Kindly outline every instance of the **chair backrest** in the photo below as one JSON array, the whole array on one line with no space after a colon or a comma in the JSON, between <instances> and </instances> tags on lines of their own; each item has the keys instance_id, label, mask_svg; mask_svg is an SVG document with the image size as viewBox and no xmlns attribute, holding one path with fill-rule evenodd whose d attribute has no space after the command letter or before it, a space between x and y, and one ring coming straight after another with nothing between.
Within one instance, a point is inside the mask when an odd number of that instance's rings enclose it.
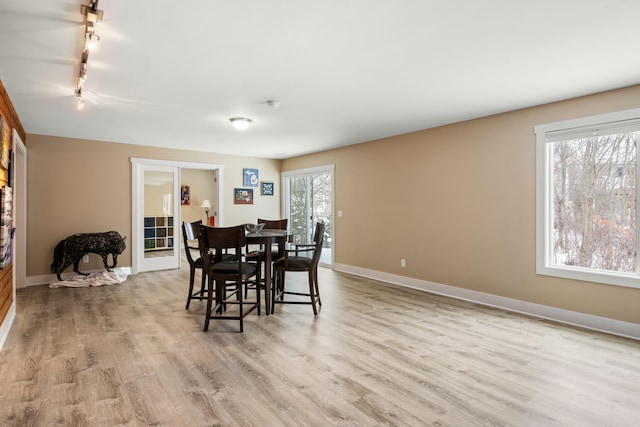
<instances>
[{"instance_id":1,"label":"chair backrest","mask_svg":"<svg viewBox=\"0 0 640 427\"><path fill-rule=\"evenodd\" d=\"M263 229L266 229L287 230L288 224L288 219L273 220L269 220L263 219L258 218L258 224L265 224Z\"/></svg>"},{"instance_id":2,"label":"chair backrest","mask_svg":"<svg viewBox=\"0 0 640 427\"><path fill-rule=\"evenodd\" d=\"M203 221L199 220L194 222L189 223L185 222L182 223L183 229L183 236L185 241L190 240L194 240L198 239L201 233L200 231L200 227Z\"/></svg>"},{"instance_id":3,"label":"chair backrest","mask_svg":"<svg viewBox=\"0 0 640 427\"><path fill-rule=\"evenodd\" d=\"M315 227L314 238L315 247L312 258L311 265L314 269L316 267L319 261L323 245L325 228L325 222L317 222Z\"/></svg>"},{"instance_id":4,"label":"chair backrest","mask_svg":"<svg viewBox=\"0 0 640 427\"><path fill-rule=\"evenodd\" d=\"M182 228L184 243L187 259L190 263L194 262L190 249L195 249L197 248L189 245L190 240L198 240L198 247L197 247L200 251L200 255L202 255L201 233L200 228L202 224L202 220L197 220L199 221L189 223L185 222L182 222Z\"/></svg>"},{"instance_id":5,"label":"chair backrest","mask_svg":"<svg viewBox=\"0 0 640 427\"><path fill-rule=\"evenodd\" d=\"M201 231L205 248L210 252L214 252L214 262L219 262L223 260L223 256L229 249L233 249L237 255L242 254L242 248L246 245L246 241L244 225L240 225L231 227L212 227L201 225ZM242 258L239 255L238 259Z\"/></svg>"}]
</instances>

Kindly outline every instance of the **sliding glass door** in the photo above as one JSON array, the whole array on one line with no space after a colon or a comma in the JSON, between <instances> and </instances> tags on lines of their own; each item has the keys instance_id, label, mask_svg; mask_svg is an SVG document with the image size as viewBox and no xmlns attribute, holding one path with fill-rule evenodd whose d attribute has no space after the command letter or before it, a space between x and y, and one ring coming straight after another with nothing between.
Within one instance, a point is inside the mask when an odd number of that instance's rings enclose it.
<instances>
[{"instance_id":1,"label":"sliding glass door","mask_svg":"<svg viewBox=\"0 0 640 427\"><path fill-rule=\"evenodd\" d=\"M283 191L285 215L289 220L290 228L294 235L295 243L307 243L312 241L315 224L319 220L326 224L321 263L327 265L333 265L333 165L317 168L293 171L283 173Z\"/></svg>"}]
</instances>

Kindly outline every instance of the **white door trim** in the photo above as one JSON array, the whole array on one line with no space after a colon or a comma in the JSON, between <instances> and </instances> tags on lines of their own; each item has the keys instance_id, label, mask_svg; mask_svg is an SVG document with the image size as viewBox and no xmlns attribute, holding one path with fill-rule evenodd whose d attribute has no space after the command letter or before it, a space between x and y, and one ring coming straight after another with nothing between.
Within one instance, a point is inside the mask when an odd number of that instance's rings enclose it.
<instances>
[{"instance_id":1,"label":"white door trim","mask_svg":"<svg viewBox=\"0 0 640 427\"><path fill-rule=\"evenodd\" d=\"M27 157L27 149L16 130L14 128L13 135L12 175L10 179L13 185L14 217L15 237L12 241L12 288L13 298L12 303L4 319L0 325L0 350L2 349L10 330L16 315L16 287L26 287L26 209Z\"/></svg>"},{"instance_id":2,"label":"white door trim","mask_svg":"<svg viewBox=\"0 0 640 427\"><path fill-rule=\"evenodd\" d=\"M293 177L310 176L327 173L331 175L331 199L332 219L333 221L331 229L331 266L321 263L324 267L332 267L335 263L335 239L336 219L335 196L335 163L326 165L302 169L286 171L281 173L281 207L282 211L286 216L290 216L289 179Z\"/></svg>"},{"instance_id":3,"label":"white door trim","mask_svg":"<svg viewBox=\"0 0 640 427\"><path fill-rule=\"evenodd\" d=\"M131 157L132 169L132 273L136 274L141 271L141 265L144 260L144 241L140 237L143 231L143 212L140 176L140 171L146 167L165 168L177 168L179 177L179 169L223 170L224 165L219 164L164 160L139 158ZM174 201L177 205L174 209L174 234L178 242L181 235L180 224L179 194L179 179L175 179L174 184L175 188ZM218 187L217 191L218 197L216 206L218 206L218 218L221 224L223 223L223 175L221 172L217 183ZM174 250L179 251L180 245L174 243Z\"/></svg>"}]
</instances>

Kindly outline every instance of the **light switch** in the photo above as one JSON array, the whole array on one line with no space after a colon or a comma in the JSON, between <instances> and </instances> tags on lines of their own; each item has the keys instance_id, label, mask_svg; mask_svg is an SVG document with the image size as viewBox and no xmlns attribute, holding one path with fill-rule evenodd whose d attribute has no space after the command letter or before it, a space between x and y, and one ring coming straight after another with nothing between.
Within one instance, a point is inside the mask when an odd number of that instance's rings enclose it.
<instances>
[{"instance_id":1,"label":"light switch","mask_svg":"<svg viewBox=\"0 0 640 427\"><path fill-rule=\"evenodd\" d=\"M342 210L338 210L337 213L338 217L342 217L343 215L343 214Z\"/></svg>"}]
</instances>

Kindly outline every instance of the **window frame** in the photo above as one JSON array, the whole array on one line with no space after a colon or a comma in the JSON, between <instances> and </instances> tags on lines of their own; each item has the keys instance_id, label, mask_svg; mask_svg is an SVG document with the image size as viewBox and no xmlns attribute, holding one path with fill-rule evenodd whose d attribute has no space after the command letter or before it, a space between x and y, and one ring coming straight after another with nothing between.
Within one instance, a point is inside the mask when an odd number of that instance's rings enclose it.
<instances>
[{"instance_id":1,"label":"window frame","mask_svg":"<svg viewBox=\"0 0 640 427\"><path fill-rule=\"evenodd\" d=\"M553 203L551 199L552 191L552 180L553 140L549 141L548 136L554 134L566 134L568 139L579 132L591 129L595 132L602 128L620 127L620 132L624 131L625 122L640 122L640 108L574 119L538 125L534 127L536 138L536 274L613 285L635 288L640 288L640 253L636 258L636 272L628 273L600 270L571 266L561 266L552 264L552 217ZM636 249L640 244L640 183L640 156L637 156L636 163Z\"/></svg>"}]
</instances>

